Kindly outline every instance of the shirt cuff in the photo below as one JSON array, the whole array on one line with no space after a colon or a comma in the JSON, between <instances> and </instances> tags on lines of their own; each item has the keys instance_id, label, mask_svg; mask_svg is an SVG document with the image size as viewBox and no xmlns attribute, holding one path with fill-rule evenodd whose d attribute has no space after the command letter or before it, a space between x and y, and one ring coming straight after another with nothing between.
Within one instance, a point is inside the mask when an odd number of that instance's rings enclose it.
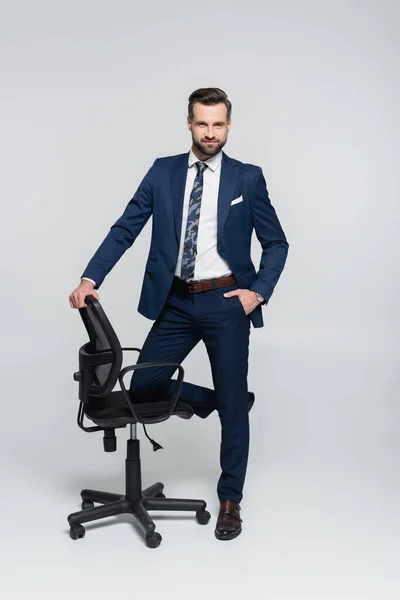
<instances>
[{"instance_id":1,"label":"shirt cuff","mask_svg":"<svg viewBox=\"0 0 400 600\"><path fill-rule=\"evenodd\" d=\"M82 279L81 277L81 281L86 280L92 282L95 286L96 284L97 283L93 280L87 277L83 277Z\"/></svg>"}]
</instances>

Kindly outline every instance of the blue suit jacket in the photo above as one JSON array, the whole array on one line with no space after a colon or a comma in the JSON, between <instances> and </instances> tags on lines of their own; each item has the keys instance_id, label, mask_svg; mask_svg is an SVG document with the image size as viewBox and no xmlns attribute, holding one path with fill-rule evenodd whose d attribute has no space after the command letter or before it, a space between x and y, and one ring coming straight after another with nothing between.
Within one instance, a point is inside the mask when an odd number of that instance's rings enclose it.
<instances>
[{"instance_id":1,"label":"blue suit jacket","mask_svg":"<svg viewBox=\"0 0 400 600\"><path fill-rule=\"evenodd\" d=\"M116 221L88 264L82 276L96 280L95 290L99 288L105 277L128 248L132 245L151 215L153 216L151 245L145 270L138 311L147 318L155 320L160 313L169 293L174 276L179 251L184 195L187 173L189 152L177 155L157 158L143 179L121 217ZM222 156L218 204L217 249L220 256L227 260L239 287L257 291L268 301L271 296L285 264L289 246L275 211L269 199L265 178L260 167L230 158L222 150ZM257 273L251 258L251 239L253 228L262 247L260 267ZM254 327L263 327L261 304L249 315ZM231 206L232 199L243 196L243 201Z\"/></svg>"}]
</instances>

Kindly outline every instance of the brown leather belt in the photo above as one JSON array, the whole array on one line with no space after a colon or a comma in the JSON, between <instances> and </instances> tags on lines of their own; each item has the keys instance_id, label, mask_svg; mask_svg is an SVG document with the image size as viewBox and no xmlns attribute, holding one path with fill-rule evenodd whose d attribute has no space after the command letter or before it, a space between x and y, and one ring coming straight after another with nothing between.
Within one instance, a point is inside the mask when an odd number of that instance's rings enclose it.
<instances>
[{"instance_id":1,"label":"brown leather belt","mask_svg":"<svg viewBox=\"0 0 400 600\"><path fill-rule=\"evenodd\" d=\"M236 278L232 275L229 275L221 277L212 279L186 282L186 281L177 277L173 278L177 285L182 285L191 293L195 293L199 292L206 291L216 288L220 288L231 285L236 284Z\"/></svg>"}]
</instances>

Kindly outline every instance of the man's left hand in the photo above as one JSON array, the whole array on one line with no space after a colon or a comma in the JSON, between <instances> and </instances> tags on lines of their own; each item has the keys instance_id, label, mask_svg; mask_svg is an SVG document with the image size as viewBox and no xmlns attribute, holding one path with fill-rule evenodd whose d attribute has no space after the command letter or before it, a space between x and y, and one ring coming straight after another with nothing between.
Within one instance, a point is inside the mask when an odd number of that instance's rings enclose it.
<instances>
[{"instance_id":1,"label":"man's left hand","mask_svg":"<svg viewBox=\"0 0 400 600\"><path fill-rule=\"evenodd\" d=\"M224 293L224 297L229 298L234 296L238 296L243 306L243 308L246 314L247 315L253 311L260 303L257 299L256 292L246 289L237 289Z\"/></svg>"}]
</instances>

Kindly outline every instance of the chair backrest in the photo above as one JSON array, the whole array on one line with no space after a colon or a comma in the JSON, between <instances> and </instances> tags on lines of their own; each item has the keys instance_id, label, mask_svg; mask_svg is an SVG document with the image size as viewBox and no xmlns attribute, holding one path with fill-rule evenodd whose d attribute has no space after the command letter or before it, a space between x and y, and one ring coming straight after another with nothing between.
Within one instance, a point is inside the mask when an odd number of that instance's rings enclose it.
<instances>
[{"instance_id":1,"label":"chair backrest","mask_svg":"<svg viewBox=\"0 0 400 600\"><path fill-rule=\"evenodd\" d=\"M109 395L115 386L122 366L122 349L117 336L100 303L92 296L88 296L84 299L87 306L79 309L79 311L89 336L89 342L80 348L79 355L79 364L83 379L80 394L80 399L87 403L94 396L99 397Z\"/></svg>"}]
</instances>

